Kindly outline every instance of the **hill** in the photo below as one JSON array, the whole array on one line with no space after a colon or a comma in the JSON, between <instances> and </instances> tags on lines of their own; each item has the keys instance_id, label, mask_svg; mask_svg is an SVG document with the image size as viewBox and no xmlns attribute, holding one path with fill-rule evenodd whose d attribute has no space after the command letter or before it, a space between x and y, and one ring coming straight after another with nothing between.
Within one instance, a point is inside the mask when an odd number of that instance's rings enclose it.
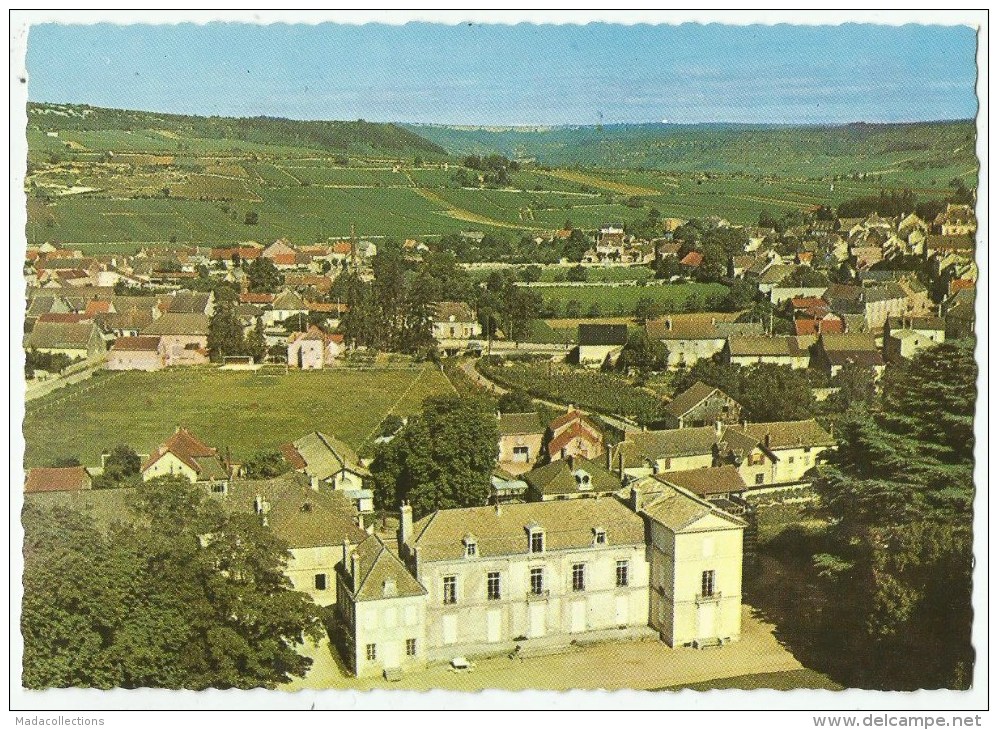
<instances>
[{"instance_id":1,"label":"hill","mask_svg":"<svg viewBox=\"0 0 998 730\"><path fill-rule=\"evenodd\" d=\"M413 132L393 124L375 123L363 121L304 121L261 116L248 118L191 116L63 104L28 103L28 126L43 132L107 132L111 131L152 132L159 141L158 149L144 150L151 152L182 152L190 148L189 140L220 140L286 147L301 147L319 151L337 152L445 155L444 149Z\"/></svg>"},{"instance_id":2,"label":"hill","mask_svg":"<svg viewBox=\"0 0 998 730\"><path fill-rule=\"evenodd\" d=\"M973 120L903 124L877 124L859 123L836 126L795 126L704 124L693 125L659 124L509 128L426 125L406 125L410 129L456 155L498 153L519 158L535 158L538 164L556 167L643 168L676 171L700 171L785 176L822 177L832 175L934 172L938 170L976 170L974 144L976 132Z\"/></svg>"}]
</instances>

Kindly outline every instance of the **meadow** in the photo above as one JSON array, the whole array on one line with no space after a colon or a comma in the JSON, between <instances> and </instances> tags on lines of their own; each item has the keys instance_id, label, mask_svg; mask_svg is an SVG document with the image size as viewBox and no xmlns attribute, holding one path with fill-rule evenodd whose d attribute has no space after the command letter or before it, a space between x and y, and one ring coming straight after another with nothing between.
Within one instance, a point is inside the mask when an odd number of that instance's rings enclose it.
<instances>
[{"instance_id":1,"label":"meadow","mask_svg":"<svg viewBox=\"0 0 998 730\"><path fill-rule=\"evenodd\" d=\"M625 316L632 315L638 302L647 298L659 305L664 312L681 312L694 307L701 310L706 306L710 308L707 300L718 299L727 294L728 288L721 284L682 283L661 285L585 286L557 286L536 288L548 306L557 310L560 316L565 313L566 305L571 301L578 302L580 311L584 316L595 304L600 308L599 316Z\"/></svg>"},{"instance_id":2,"label":"meadow","mask_svg":"<svg viewBox=\"0 0 998 730\"><path fill-rule=\"evenodd\" d=\"M141 453L148 453L181 424L220 450L230 448L235 459L244 459L259 450L275 448L315 429L339 437L357 450L366 451L381 420L389 413L408 415L419 411L426 396L454 393L447 379L432 365L416 369L359 371L341 369L307 372L273 370L259 373L227 372L211 368L174 369L155 373L129 372L101 374L29 403L23 427L26 467L45 466L64 458L77 457L86 465L98 464L101 451L124 441Z\"/></svg>"}]
</instances>

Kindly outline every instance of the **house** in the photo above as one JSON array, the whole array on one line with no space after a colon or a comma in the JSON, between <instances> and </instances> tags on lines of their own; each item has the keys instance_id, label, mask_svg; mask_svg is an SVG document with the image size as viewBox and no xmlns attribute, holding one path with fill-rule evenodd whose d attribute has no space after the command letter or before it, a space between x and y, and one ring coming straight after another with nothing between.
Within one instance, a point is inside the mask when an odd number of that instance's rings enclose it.
<instances>
[{"instance_id":1,"label":"house","mask_svg":"<svg viewBox=\"0 0 998 730\"><path fill-rule=\"evenodd\" d=\"M846 365L855 365L873 370L878 379L884 369L884 361L873 334L866 332L848 332L843 334L824 333L819 336L811 360L812 366L822 370L832 377L836 376Z\"/></svg>"},{"instance_id":2,"label":"house","mask_svg":"<svg viewBox=\"0 0 998 730\"><path fill-rule=\"evenodd\" d=\"M904 359L911 359L918 352L945 342L945 320L940 317L903 317L889 319L886 324L884 338L884 359L889 362L899 362Z\"/></svg>"},{"instance_id":3,"label":"house","mask_svg":"<svg viewBox=\"0 0 998 730\"><path fill-rule=\"evenodd\" d=\"M690 388L678 394L664 407L664 424L666 428L677 429L712 425L719 421L723 423L737 423L741 417L741 405L719 388L708 385L698 380Z\"/></svg>"},{"instance_id":4,"label":"house","mask_svg":"<svg viewBox=\"0 0 998 730\"><path fill-rule=\"evenodd\" d=\"M92 483L90 475L83 466L75 466L71 467L48 467L32 468L27 471L26 480L24 486L24 494L47 492L77 492L91 489Z\"/></svg>"},{"instance_id":5,"label":"house","mask_svg":"<svg viewBox=\"0 0 998 730\"><path fill-rule=\"evenodd\" d=\"M586 459L596 459L604 453L604 437L598 425L589 417L570 406L566 413L552 420L547 426L544 449L549 462L576 456Z\"/></svg>"},{"instance_id":6,"label":"house","mask_svg":"<svg viewBox=\"0 0 998 730\"><path fill-rule=\"evenodd\" d=\"M294 590L307 594L320 606L332 605L336 599L336 571L341 562L343 540L359 543L368 536L362 527L363 521L350 501L343 493L313 489L308 478L302 474L292 472L273 479L263 480L233 479L224 495L217 495L223 510L234 513L253 513L259 516L261 522L289 547L290 557L283 571L291 581Z\"/></svg>"},{"instance_id":7,"label":"house","mask_svg":"<svg viewBox=\"0 0 998 730\"><path fill-rule=\"evenodd\" d=\"M635 484L644 497L661 489L651 486L648 479L652 479L662 484L685 490L705 499L738 497L749 489L735 465L727 464L721 466L656 474Z\"/></svg>"},{"instance_id":8,"label":"house","mask_svg":"<svg viewBox=\"0 0 998 730\"><path fill-rule=\"evenodd\" d=\"M538 460L541 454L545 430L536 411L527 413L501 413L497 415L499 435L498 460L499 466L512 475L517 476L529 470Z\"/></svg>"},{"instance_id":9,"label":"house","mask_svg":"<svg viewBox=\"0 0 998 730\"><path fill-rule=\"evenodd\" d=\"M975 305L976 287L960 289L950 296L943 304L943 310L946 323L946 337L953 339L974 336L976 324Z\"/></svg>"},{"instance_id":10,"label":"house","mask_svg":"<svg viewBox=\"0 0 998 730\"><path fill-rule=\"evenodd\" d=\"M356 503L358 511L367 512L373 510L373 496L369 489L365 489L365 480L371 475L354 450L335 437L314 431L290 443L282 445L280 450L285 459L295 471L305 474L314 482L315 488L326 486L336 491L342 491Z\"/></svg>"},{"instance_id":11,"label":"house","mask_svg":"<svg viewBox=\"0 0 998 730\"><path fill-rule=\"evenodd\" d=\"M163 369L166 363L166 353L160 337L152 336L131 336L117 338L109 350L105 364L106 370L135 370L151 372Z\"/></svg>"},{"instance_id":12,"label":"house","mask_svg":"<svg viewBox=\"0 0 998 730\"><path fill-rule=\"evenodd\" d=\"M956 236L973 235L977 228L976 216L972 206L963 204L947 204L946 210L938 214L933 222L933 228L940 234L944 236Z\"/></svg>"},{"instance_id":13,"label":"house","mask_svg":"<svg viewBox=\"0 0 998 730\"><path fill-rule=\"evenodd\" d=\"M806 369L810 363L809 347L813 344L813 338L793 336L759 335L741 336L730 336L721 352L721 358L724 363L746 367L757 364L773 364L798 369Z\"/></svg>"},{"instance_id":14,"label":"house","mask_svg":"<svg viewBox=\"0 0 998 730\"><path fill-rule=\"evenodd\" d=\"M142 481L148 481L157 477L171 475L181 476L196 484L205 485L212 493L223 494L227 491L230 478L230 467L221 457L216 448L208 446L185 428L178 426L173 434L162 444L156 448L141 467Z\"/></svg>"},{"instance_id":15,"label":"house","mask_svg":"<svg viewBox=\"0 0 998 730\"><path fill-rule=\"evenodd\" d=\"M482 327L470 306L463 302L446 301L435 304L432 309L432 336L448 354L455 354L467 348L471 340L481 337L483 332Z\"/></svg>"},{"instance_id":16,"label":"house","mask_svg":"<svg viewBox=\"0 0 998 730\"><path fill-rule=\"evenodd\" d=\"M835 438L813 419L764 423L747 423L730 427L725 434L726 439L738 434L759 444L769 453L775 457L774 468L771 480L764 481L762 486L769 487L798 484L805 481L805 475L816 465L819 455L836 446ZM753 485L753 492L766 491L758 489L758 485Z\"/></svg>"},{"instance_id":17,"label":"house","mask_svg":"<svg viewBox=\"0 0 998 730\"><path fill-rule=\"evenodd\" d=\"M597 461L570 456L535 468L522 476L529 486L527 496L530 501L543 501L585 498L611 497L621 491L621 479Z\"/></svg>"},{"instance_id":18,"label":"house","mask_svg":"<svg viewBox=\"0 0 998 730\"><path fill-rule=\"evenodd\" d=\"M845 321L842 317L828 311L819 316L805 316L799 315L794 318L795 335L799 338L814 338L823 332L834 333L840 333L845 331Z\"/></svg>"},{"instance_id":19,"label":"house","mask_svg":"<svg viewBox=\"0 0 998 730\"><path fill-rule=\"evenodd\" d=\"M299 318L298 324L304 324L307 320L309 311L303 299L298 293L291 290L285 290L275 295L269 309L262 314L265 327L273 326L293 318Z\"/></svg>"},{"instance_id":20,"label":"house","mask_svg":"<svg viewBox=\"0 0 998 730\"><path fill-rule=\"evenodd\" d=\"M428 649L427 638L427 590L409 571L396 554L376 535L370 535L356 545L344 539L336 574L336 626L332 639L349 670L358 677L384 676L389 679L404 671L418 671L426 666Z\"/></svg>"},{"instance_id":21,"label":"house","mask_svg":"<svg viewBox=\"0 0 998 730\"><path fill-rule=\"evenodd\" d=\"M615 498L566 500L438 510L413 523L410 507L402 506L398 543L401 560L425 590L425 627L426 657L430 661L474 654L508 652L517 645L566 646L592 632L604 638L644 635L647 631L649 598L644 519Z\"/></svg>"},{"instance_id":22,"label":"house","mask_svg":"<svg viewBox=\"0 0 998 730\"><path fill-rule=\"evenodd\" d=\"M742 570L745 522L684 489L665 485L665 490L645 499L637 489L632 491L633 509L647 519L649 527L650 596L649 622L664 642L673 647L685 645L704 646L721 644L740 639Z\"/></svg>"},{"instance_id":23,"label":"house","mask_svg":"<svg viewBox=\"0 0 998 730\"><path fill-rule=\"evenodd\" d=\"M344 338L343 334L328 334L314 325L310 325L306 332L297 332L289 336L287 348L287 361L289 365L304 370L322 369L334 365L336 359L345 351Z\"/></svg>"},{"instance_id":24,"label":"house","mask_svg":"<svg viewBox=\"0 0 998 730\"><path fill-rule=\"evenodd\" d=\"M167 308L167 313L182 314L198 314L210 316L214 313L214 293L186 292L178 292L170 302Z\"/></svg>"},{"instance_id":25,"label":"house","mask_svg":"<svg viewBox=\"0 0 998 730\"><path fill-rule=\"evenodd\" d=\"M184 314L167 312L154 320L142 330L141 335L160 337L166 358L165 363L166 367L177 366L205 365L209 363L207 340L210 319L207 315L194 313Z\"/></svg>"},{"instance_id":26,"label":"house","mask_svg":"<svg viewBox=\"0 0 998 730\"><path fill-rule=\"evenodd\" d=\"M283 239L279 239L263 249L260 253L260 257L271 260L277 269L283 269L294 268L297 264L297 251L288 244L290 243Z\"/></svg>"},{"instance_id":27,"label":"house","mask_svg":"<svg viewBox=\"0 0 998 730\"><path fill-rule=\"evenodd\" d=\"M607 363L614 363L627 342L628 337L627 324L579 324L577 332L577 338L578 344L574 358L577 364L587 367L600 367Z\"/></svg>"},{"instance_id":28,"label":"house","mask_svg":"<svg viewBox=\"0 0 998 730\"><path fill-rule=\"evenodd\" d=\"M883 327L888 317L905 315L907 307L907 293L897 284L892 281L881 286L871 287L864 287L861 300L864 306L864 312L870 329L879 329Z\"/></svg>"},{"instance_id":29,"label":"house","mask_svg":"<svg viewBox=\"0 0 998 730\"><path fill-rule=\"evenodd\" d=\"M684 256L679 262L680 265L692 271L698 269L703 263L703 255L699 252L695 251L691 251Z\"/></svg>"},{"instance_id":30,"label":"house","mask_svg":"<svg viewBox=\"0 0 998 730\"><path fill-rule=\"evenodd\" d=\"M67 355L70 359L88 359L102 356L106 351L106 345L99 329L93 321L74 323L48 322L38 321L25 339L24 346L26 350L33 350L42 353Z\"/></svg>"},{"instance_id":31,"label":"house","mask_svg":"<svg viewBox=\"0 0 998 730\"><path fill-rule=\"evenodd\" d=\"M648 321L645 326L646 332L650 338L662 341L668 349L668 368L673 369L692 366L701 359L710 358L721 352L729 336L738 335L763 334L763 326L762 322L740 323L731 321L731 315L704 313L705 314L669 317Z\"/></svg>"},{"instance_id":32,"label":"house","mask_svg":"<svg viewBox=\"0 0 998 730\"><path fill-rule=\"evenodd\" d=\"M512 502L525 502L529 486L526 481L496 466L490 478L491 491L489 503L494 505Z\"/></svg>"}]
</instances>

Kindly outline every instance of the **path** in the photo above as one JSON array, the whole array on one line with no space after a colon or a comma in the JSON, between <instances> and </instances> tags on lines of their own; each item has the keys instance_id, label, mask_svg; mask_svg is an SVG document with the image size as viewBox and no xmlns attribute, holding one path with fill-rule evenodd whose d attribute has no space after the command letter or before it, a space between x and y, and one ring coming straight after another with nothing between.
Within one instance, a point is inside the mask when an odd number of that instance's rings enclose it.
<instances>
[{"instance_id":1,"label":"path","mask_svg":"<svg viewBox=\"0 0 998 730\"><path fill-rule=\"evenodd\" d=\"M74 384L91 377L93 373L104 365L104 359L100 358L83 369L65 376L55 378L39 383L33 387L25 388L25 399L26 403L40 398L66 386ZM101 382L114 377L113 375L102 379ZM46 404L38 408L46 407L51 404ZM55 402L61 402L64 398ZM99 384L95 383L94 387Z\"/></svg>"}]
</instances>

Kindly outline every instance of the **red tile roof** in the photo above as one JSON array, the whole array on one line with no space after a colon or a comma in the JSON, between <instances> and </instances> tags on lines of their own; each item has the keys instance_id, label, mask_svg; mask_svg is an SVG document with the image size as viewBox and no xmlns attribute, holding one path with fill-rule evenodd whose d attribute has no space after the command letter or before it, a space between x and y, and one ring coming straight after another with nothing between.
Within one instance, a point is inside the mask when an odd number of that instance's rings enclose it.
<instances>
[{"instance_id":1,"label":"red tile roof","mask_svg":"<svg viewBox=\"0 0 998 730\"><path fill-rule=\"evenodd\" d=\"M87 476L85 469L81 466L54 468L35 468L28 471L27 478L24 488L25 493L65 491L76 491L86 488Z\"/></svg>"},{"instance_id":2,"label":"red tile roof","mask_svg":"<svg viewBox=\"0 0 998 730\"><path fill-rule=\"evenodd\" d=\"M795 328L797 336L814 335L822 333L844 333L844 326L842 320L837 318L831 318L826 320L804 319L795 319Z\"/></svg>"},{"instance_id":3,"label":"red tile roof","mask_svg":"<svg viewBox=\"0 0 998 730\"><path fill-rule=\"evenodd\" d=\"M38 316L37 322L63 323L72 324L86 322L92 320L93 317L80 313L45 313Z\"/></svg>"},{"instance_id":4,"label":"red tile roof","mask_svg":"<svg viewBox=\"0 0 998 730\"><path fill-rule=\"evenodd\" d=\"M273 302L275 295L270 293L251 293L247 292L240 294L239 299L240 303L245 304L269 304Z\"/></svg>"},{"instance_id":5,"label":"red tile roof","mask_svg":"<svg viewBox=\"0 0 998 730\"><path fill-rule=\"evenodd\" d=\"M85 313L89 315L98 314L106 314L110 312L110 301L92 300L87 303Z\"/></svg>"},{"instance_id":6,"label":"red tile roof","mask_svg":"<svg viewBox=\"0 0 998 730\"><path fill-rule=\"evenodd\" d=\"M592 441L596 441L590 431L582 426L581 422L575 422L564 431L553 439L548 446L548 453L552 456L558 453L575 438L586 438Z\"/></svg>"},{"instance_id":7,"label":"red tile roof","mask_svg":"<svg viewBox=\"0 0 998 730\"><path fill-rule=\"evenodd\" d=\"M160 343L160 338L153 336L136 336L134 337L123 337L116 339L111 349L113 351L157 351Z\"/></svg>"},{"instance_id":8,"label":"red tile roof","mask_svg":"<svg viewBox=\"0 0 998 730\"><path fill-rule=\"evenodd\" d=\"M695 268L700 266L703 261L703 256L698 252L692 251L680 260L680 264Z\"/></svg>"}]
</instances>

